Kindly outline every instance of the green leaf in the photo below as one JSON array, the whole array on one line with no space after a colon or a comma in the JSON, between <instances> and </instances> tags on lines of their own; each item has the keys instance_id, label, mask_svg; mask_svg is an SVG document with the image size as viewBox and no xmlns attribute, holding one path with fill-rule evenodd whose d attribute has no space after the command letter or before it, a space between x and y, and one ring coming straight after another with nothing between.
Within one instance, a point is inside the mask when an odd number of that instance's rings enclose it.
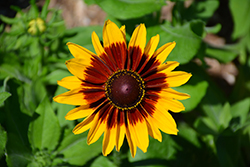
<instances>
[{"instance_id":1,"label":"green leaf","mask_svg":"<svg viewBox=\"0 0 250 167\"><path fill-rule=\"evenodd\" d=\"M69 120L66 120L65 117L68 112L74 108L75 108L75 106L66 104L61 104L53 101L52 104L53 110L56 111L57 111L57 115L56 115L58 119L59 123L61 127L66 126L70 127L68 128L73 128L74 124L74 122ZM54 96L64 93L68 90L60 86L59 85L56 91Z\"/></svg>"},{"instance_id":2,"label":"green leaf","mask_svg":"<svg viewBox=\"0 0 250 167\"><path fill-rule=\"evenodd\" d=\"M7 132L3 129L1 125L0 126L0 142L1 140L0 145L0 160L1 158L4 153L5 146L7 142Z\"/></svg>"},{"instance_id":3,"label":"green leaf","mask_svg":"<svg viewBox=\"0 0 250 167\"><path fill-rule=\"evenodd\" d=\"M20 7L16 6L12 6L14 5L10 6L10 10L11 9L17 12L18 13L22 16L24 13Z\"/></svg>"},{"instance_id":4,"label":"green leaf","mask_svg":"<svg viewBox=\"0 0 250 167\"><path fill-rule=\"evenodd\" d=\"M217 131L219 131L220 123L220 116L223 109L223 105L226 103L226 99L222 91L210 80L208 82L209 84L206 95L202 100L200 104L201 109L202 109L209 118L210 119L213 121L214 126L218 127L217 128Z\"/></svg>"},{"instance_id":5,"label":"green leaf","mask_svg":"<svg viewBox=\"0 0 250 167\"><path fill-rule=\"evenodd\" d=\"M245 123L247 120L247 116L249 112L250 108L250 98L246 98L242 100L237 102L238 103L234 103L231 107L231 114L233 118L234 121L235 119L236 126L234 130L238 130L237 129L242 127Z\"/></svg>"},{"instance_id":6,"label":"green leaf","mask_svg":"<svg viewBox=\"0 0 250 167\"><path fill-rule=\"evenodd\" d=\"M230 110L230 104L227 102L223 107L222 111L220 112L219 121L222 128L226 129L228 127L230 120L231 122L232 116Z\"/></svg>"},{"instance_id":7,"label":"green leaf","mask_svg":"<svg viewBox=\"0 0 250 167\"><path fill-rule=\"evenodd\" d=\"M177 70L181 69L181 71L187 71L192 73L192 78L191 76L190 85L193 82L197 84L198 83L206 82L206 92L202 99L199 103L199 108L200 108L204 111L205 115L209 117L212 121L215 127L216 127L216 131L219 131L220 123L219 125L219 120L220 114L223 108L223 106L226 102L226 99L221 89L217 87L217 86L204 70L202 66L198 66L198 65L194 63L190 63L186 65L180 66ZM193 76L194 78L192 82L192 80ZM189 85L189 81L188 84L186 85ZM192 100L192 95L191 98Z\"/></svg>"},{"instance_id":8,"label":"green leaf","mask_svg":"<svg viewBox=\"0 0 250 167\"><path fill-rule=\"evenodd\" d=\"M95 159L93 163L92 163L90 167L116 167L116 165L107 158L103 156L99 156L99 157Z\"/></svg>"},{"instance_id":9,"label":"green leaf","mask_svg":"<svg viewBox=\"0 0 250 167\"><path fill-rule=\"evenodd\" d=\"M8 92L1 92L0 95L0 105L9 97L12 95Z\"/></svg>"},{"instance_id":10,"label":"green leaf","mask_svg":"<svg viewBox=\"0 0 250 167\"><path fill-rule=\"evenodd\" d=\"M45 3L42 8L41 14L41 18L44 20L46 20L46 19L48 12L48 8L50 1L51 0L46 0Z\"/></svg>"},{"instance_id":11,"label":"green leaf","mask_svg":"<svg viewBox=\"0 0 250 167\"><path fill-rule=\"evenodd\" d=\"M20 20L21 19L16 17L14 18L10 18L3 15L0 15L0 19L4 22L8 24L14 24L19 22Z\"/></svg>"},{"instance_id":12,"label":"green leaf","mask_svg":"<svg viewBox=\"0 0 250 167\"><path fill-rule=\"evenodd\" d=\"M29 48L29 53L31 57L32 55L33 59L37 58L35 59L40 59L41 62L41 58L38 58L42 56L41 53L41 49L43 49L39 42L39 38L36 38L34 37L31 44ZM36 69L35 73L37 71Z\"/></svg>"},{"instance_id":13,"label":"green leaf","mask_svg":"<svg viewBox=\"0 0 250 167\"><path fill-rule=\"evenodd\" d=\"M209 21L207 20L213 15L215 11L218 7L219 5L219 1L217 0L211 0L213 1L207 0L209 1L195 1L187 8L188 9L184 8L180 11L182 14L183 19L190 20L197 19L201 19L205 21ZM177 1L177 3L182 3L185 1Z\"/></svg>"},{"instance_id":14,"label":"green leaf","mask_svg":"<svg viewBox=\"0 0 250 167\"><path fill-rule=\"evenodd\" d=\"M250 28L250 22L245 20L248 18L250 18L250 1L248 0L241 0L240 4L238 0L230 0L229 3L230 11L231 11L234 23L234 27L233 38L242 37L248 33Z\"/></svg>"},{"instance_id":15,"label":"green leaf","mask_svg":"<svg viewBox=\"0 0 250 167\"><path fill-rule=\"evenodd\" d=\"M60 164L63 164L63 159L60 157L55 157L57 158L53 158L51 165L52 166L60 166Z\"/></svg>"},{"instance_id":16,"label":"green leaf","mask_svg":"<svg viewBox=\"0 0 250 167\"><path fill-rule=\"evenodd\" d=\"M248 146L249 145L250 135L250 119L249 121L248 119L247 124L244 128L243 130L243 134L246 138L246 142Z\"/></svg>"},{"instance_id":17,"label":"green leaf","mask_svg":"<svg viewBox=\"0 0 250 167\"><path fill-rule=\"evenodd\" d=\"M178 126L179 134L178 132L179 137L185 138L186 140L194 146L198 148L202 147L201 146L200 141L199 141L197 132L192 128L187 125L188 124L182 123Z\"/></svg>"},{"instance_id":18,"label":"green leaf","mask_svg":"<svg viewBox=\"0 0 250 167\"><path fill-rule=\"evenodd\" d=\"M17 91L18 91L19 99L20 97L19 103L20 101L20 106L21 112L22 112L32 117L33 114L35 109L36 109L37 105L36 104L36 100L37 99L33 98L35 94L35 92L33 92L31 86L32 86L31 84L23 83L24 84L20 87L19 87Z\"/></svg>"},{"instance_id":19,"label":"green leaf","mask_svg":"<svg viewBox=\"0 0 250 167\"><path fill-rule=\"evenodd\" d=\"M203 135L205 135L209 134L216 135L218 132L218 127L216 126L215 125L213 121L213 120L208 117L203 117L196 119L196 120L194 124L195 129L196 127L197 132Z\"/></svg>"},{"instance_id":20,"label":"green leaf","mask_svg":"<svg viewBox=\"0 0 250 167\"><path fill-rule=\"evenodd\" d=\"M146 161L144 162L141 160L154 159L158 160L163 159L167 160L173 158L180 148L180 147L175 141L176 138L184 137L184 136L188 135L190 141L198 146L199 146L199 143L195 135L195 131L188 128L182 124L178 127L179 131L179 133L177 137L166 134L162 132L162 142L157 141L157 140L150 137L149 140L149 146L147 152L145 153L138 149L136 150L138 151L134 159L130 155L128 159L132 162L140 161L142 164L139 165L143 166L149 166L143 163L146 163ZM161 165L163 166L170 163L163 161L154 161L156 162L152 162L150 166L152 165L153 166ZM152 164L156 163L153 165Z\"/></svg>"},{"instance_id":21,"label":"green leaf","mask_svg":"<svg viewBox=\"0 0 250 167\"><path fill-rule=\"evenodd\" d=\"M206 98L204 98L203 103L201 105L202 108L211 121L213 121L214 126L216 126L216 131L219 131L220 121L220 112L222 111L223 107L221 103L221 101L219 101L216 103L214 103L214 100L209 99L212 98L209 94L210 97ZM209 88L208 91L210 90Z\"/></svg>"},{"instance_id":22,"label":"green leaf","mask_svg":"<svg viewBox=\"0 0 250 167\"><path fill-rule=\"evenodd\" d=\"M232 167L236 167L234 166L242 167L246 165L240 165L240 159L242 156L240 150L240 142L239 135L238 133L234 133L228 130L227 130L224 132L219 136L218 137L216 141L216 145L218 158L220 165L221 166Z\"/></svg>"},{"instance_id":23,"label":"green leaf","mask_svg":"<svg viewBox=\"0 0 250 167\"><path fill-rule=\"evenodd\" d=\"M11 49L17 50L20 49L24 46L25 42L27 42L29 37L25 34L21 34L23 35L19 35L15 42L15 46Z\"/></svg>"},{"instance_id":24,"label":"green leaf","mask_svg":"<svg viewBox=\"0 0 250 167\"><path fill-rule=\"evenodd\" d=\"M207 90L208 84L209 83L205 81L201 81L196 83L194 81L196 76L194 75L189 82L189 83L184 85L180 87L174 89L180 92L186 93L190 95L190 98L185 100L180 101L184 104L185 108L185 111L191 111L199 104L201 100L205 95Z\"/></svg>"},{"instance_id":25,"label":"green leaf","mask_svg":"<svg viewBox=\"0 0 250 167\"><path fill-rule=\"evenodd\" d=\"M174 167L193 166L201 166L205 167L218 166L216 157L212 153L209 147L206 147L199 136L196 131L183 122L178 125L179 132L177 136L172 135L168 135L163 133L162 134L163 139L161 143L154 139L150 138L150 143L147 152L143 153L139 148L135 158L129 157L129 161L133 163L133 166L158 167L169 167L176 166Z\"/></svg>"},{"instance_id":26,"label":"green leaf","mask_svg":"<svg viewBox=\"0 0 250 167\"><path fill-rule=\"evenodd\" d=\"M41 150L43 149L54 150L58 143L58 142L60 135L60 127L56 116L53 111L50 103L47 97L45 97L43 101L41 103L37 108L34 115L35 120L34 121L30 123L28 135L30 143L31 143L33 150L37 149Z\"/></svg>"},{"instance_id":27,"label":"green leaf","mask_svg":"<svg viewBox=\"0 0 250 167\"><path fill-rule=\"evenodd\" d=\"M211 57L216 59L223 63L228 63L230 62L238 56L238 53L235 52L231 50L215 48L207 48L206 50L206 54Z\"/></svg>"},{"instance_id":28,"label":"green leaf","mask_svg":"<svg viewBox=\"0 0 250 167\"><path fill-rule=\"evenodd\" d=\"M33 161L26 166L28 167L39 167L43 164L38 163L40 162Z\"/></svg>"},{"instance_id":29,"label":"green leaf","mask_svg":"<svg viewBox=\"0 0 250 167\"><path fill-rule=\"evenodd\" d=\"M187 83L182 86L174 88L176 90L180 92L186 93L190 95L190 98L185 100L180 101L184 104L185 108L185 111L191 111L196 108L196 106L200 103L202 99L206 94L208 86L208 83L204 76L205 73L201 67L202 66L197 66L197 64L191 63L178 67L177 68L175 71L185 71L191 73L192 75L190 79Z\"/></svg>"},{"instance_id":30,"label":"green leaf","mask_svg":"<svg viewBox=\"0 0 250 167\"><path fill-rule=\"evenodd\" d=\"M63 26L64 28L65 23L63 19L62 21L60 21L54 22L49 25L52 27L56 27Z\"/></svg>"},{"instance_id":31,"label":"green leaf","mask_svg":"<svg viewBox=\"0 0 250 167\"><path fill-rule=\"evenodd\" d=\"M71 75L68 71L59 69L55 70L50 73L46 76L45 81L46 83L55 85L58 83L56 82L62 79L67 76L71 76Z\"/></svg>"},{"instance_id":32,"label":"green leaf","mask_svg":"<svg viewBox=\"0 0 250 167\"><path fill-rule=\"evenodd\" d=\"M64 136L63 140L59 148L58 149L58 154L63 154L64 156L64 160L72 165L76 165L81 166L85 164L90 160L97 156L98 155L102 152L102 140L100 139L96 142L90 145L87 145L87 139L86 132L82 134L76 135L75 136L72 132L68 132L70 133L65 136Z\"/></svg>"},{"instance_id":33,"label":"green leaf","mask_svg":"<svg viewBox=\"0 0 250 167\"><path fill-rule=\"evenodd\" d=\"M37 18L39 14L39 10L37 6L36 5L35 0L30 0L30 2L31 8L29 9L28 18L29 19L33 19Z\"/></svg>"},{"instance_id":34,"label":"green leaf","mask_svg":"<svg viewBox=\"0 0 250 167\"><path fill-rule=\"evenodd\" d=\"M179 132L177 136L173 137L174 140L176 144L176 148L177 150L175 156L174 154L175 159L173 159L171 165L168 166L174 166L179 167L188 166L192 167L196 166L196 167L200 166L205 167L218 166L217 158L214 154L212 148L211 150L211 146L207 146L202 140L202 139L198 133L191 127L188 124L184 123L179 123L178 126Z\"/></svg>"},{"instance_id":35,"label":"green leaf","mask_svg":"<svg viewBox=\"0 0 250 167\"><path fill-rule=\"evenodd\" d=\"M170 54L167 59L167 61L177 61L182 64L188 63L197 53L198 52L200 47L201 47L202 39L201 37L203 33L204 27L204 26L203 22L199 21L193 21L188 23L187 23L182 26L174 27L172 27L167 24L159 25L160 26L149 27L147 30L147 36L148 38L154 36L157 34L161 35L160 36L160 41L158 47L160 47L165 44L169 42L175 41L176 42L176 46Z\"/></svg>"},{"instance_id":36,"label":"green leaf","mask_svg":"<svg viewBox=\"0 0 250 167\"><path fill-rule=\"evenodd\" d=\"M20 100L20 107L24 113L28 114L28 115L32 116L37 107L41 102L43 100L47 93L45 86L42 81L43 78L41 77L39 78L33 78L32 82L28 84L29 83L23 83L22 88L21 86L18 90L19 97L21 97L24 99Z\"/></svg>"},{"instance_id":37,"label":"green leaf","mask_svg":"<svg viewBox=\"0 0 250 167\"><path fill-rule=\"evenodd\" d=\"M36 107L38 106L36 105L39 105L45 97L47 93L46 87L45 86L43 82L43 78L41 77L39 78L34 79L36 78L34 78L31 85L31 93L30 95L33 99L35 103Z\"/></svg>"},{"instance_id":38,"label":"green leaf","mask_svg":"<svg viewBox=\"0 0 250 167\"><path fill-rule=\"evenodd\" d=\"M210 17L211 18L215 11L219 6L219 1L217 0L209 1L209 0L207 1L194 1L196 2L191 5L195 4L194 5L196 6L196 11L197 9L198 13L196 13L197 17L207 21Z\"/></svg>"},{"instance_id":39,"label":"green leaf","mask_svg":"<svg viewBox=\"0 0 250 167\"><path fill-rule=\"evenodd\" d=\"M126 20L124 19L129 19L143 16L152 12L160 10L162 6L166 5L166 4L164 0L119 0L121 1L113 0L95 0L95 1L104 11L110 15L114 16L116 18Z\"/></svg>"},{"instance_id":40,"label":"green leaf","mask_svg":"<svg viewBox=\"0 0 250 167\"><path fill-rule=\"evenodd\" d=\"M3 32L4 28L4 24L1 24L0 27L0 32ZM0 37L0 39L1 39L1 38Z\"/></svg>"},{"instance_id":41,"label":"green leaf","mask_svg":"<svg viewBox=\"0 0 250 167\"><path fill-rule=\"evenodd\" d=\"M176 145L176 144L170 135L163 133L162 134L162 142L160 142L157 140L150 137L149 138L149 143L150 143L146 153L144 153L139 149L137 149L137 152L135 157L133 159L129 151L129 161L132 162L140 162L141 167L142 166L146 166L146 164L145 164L147 159L170 159L177 151L178 145ZM163 161L158 163L156 162L152 162L151 165L156 164L164 165L165 162ZM145 161L145 162L143 161L144 159Z\"/></svg>"},{"instance_id":42,"label":"green leaf","mask_svg":"<svg viewBox=\"0 0 250 167\"><path fill-rule=\"evenodd\" d=\"M22 87L18 88L18 93L20 98L20 107L24 113L28 114L28 115L32 116L34 112L38 105L39 105L46 95L47 94L45 86L42 82L42 78L33 78L32 82L30 83L24 83L23 82Z\"/></svg>"},{"instance_id":43,"label":"green leaf","mask_svg":"<svg viewBox=\"0 0 250 167\"><path fill-rule=\"evenodd\" d=\"M12 94L7 101L5 101L4 109L5 119L5 124L4 126L7 132L7 137L8 139L6 147L7 154L6 157L7 157L6 161L9 167L10 166L16 167L21 166L27 166L27 165L31 160L31 151L30 146L27 135L28 130L28 126L30 122L30 117L22 112L20 108L19 97L17 91L17 89L21 87L20 85L16 84L13 80L9 80L8 83L9 88L9 92ZM21 95L20 100L22 97Z\"/></svg>"},{"instance_id":44,"label":"green leaf","mask_svg":"<svg viewBox=\"0 0 250 167\"><path fill-rule=\"evenodd\" d=\"M27 146L23 145L23 142L20 137L16 134L14 134L10 132L8 132L8 141L6 146L7 150L6 161L8 165L9 166L14 167L27 166L32 160L32 156L31 151Z\"/></svg>"},{"instance_id":45,"label":"green leaf","mask_svg":"<svg viewBox=\"0 0 250 167\"><path fill-rule=\"evenodd\" d=\"M28 83L31 81L18 70L21 70L17 67L13 66L9 64L1 64L0 71L1 75L6 76L4 77L10 76L8 77L13 77L19 80L24 82L28 82Z\"/></svg>"},{"instance_id":46,"label":"green leaf","mask_svg":"<svg viewBox=\"0 0 250 167\"><path fill-rule=\"evenodd\" d=\"M218 23L219 24L217 24L214 26L210 27L206 27L205 29L207 33L217 34L221 29L222 27L222 25Z\"/></svg>"},{"instance_id":47,"label":"green leaf","mask_svg":"<svg viewBox=\"0 0 250 167\"><path fill-rule=\"evenodd\" d=\"M19 98L18 89L22 87L11 80L9 80L8 83L9 91L12 95L5 101L4 110L5 115L5 119L6 125L5 123L6 131L18 136L19 140L23 142L19 143L21 145L25 145L25 146L29 145L28 139L27 136L28 126L30 121L30 117L26 114L23 113L20 107L20 101L23 100L21 95Z\"/></svg>"},{"instance_id":48,"label":"green leaf","mask_svg":"<svg viewBox=\"0 0 250 167\"><path fill-rule=\"evenodd\" d=\"M88 49L93 52L94 52L94 49L92 44L91 35L93 31L95 31L101 40L102 32L102 26L91 26L87 27L79 27L70 29L66 31L66 34L71 35L70 37L66 37L63 42L65 43L70 42L72 42L82 46ZM68 53L70 53L69 51Z\"/></svg>"}]
</instances>

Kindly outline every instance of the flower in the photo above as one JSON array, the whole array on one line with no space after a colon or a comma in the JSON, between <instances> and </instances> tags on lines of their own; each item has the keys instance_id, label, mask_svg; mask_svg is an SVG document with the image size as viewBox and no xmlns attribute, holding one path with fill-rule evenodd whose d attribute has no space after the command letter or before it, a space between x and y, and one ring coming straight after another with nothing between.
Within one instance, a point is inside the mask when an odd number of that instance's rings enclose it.
<instances>
[{"instance_id":1,"label":"flower","mask_svg":"<svg viewBox=\"0 0 250 167\"><path fill-rule=\"evenodd\" d=\"M68 112L65 117L68 121L86 117L81 123L77 124L73 131L74 134L79 134L89 130L87 139L87 143L91 144L98 140L100 136L104 133L102 151L105 156L109 154L116 145L116 151L119 151L126 135L132 157L134 157L138 146L145 153L149 144L149 135L161 142L162 138L160 130L166 133L176 135L178 131L175 121L167 110L177 113L185 109L182 103L178 101L189 98L188 94L178 92L171 88L179 86L187 82L192 74L180 71L172 71L180 64L175 61L164 62L166 58L175 46L176 42L169 42L156 50L159 40L159 35L152 37L145 47L146 41L146 29L144 24L140 24L134 31L128 45L126 44L125 33L125 25L119 29L116 24L109 20L105 22L103 30L103 47L96 33L92 32L92 41L96 54L74 43L67 43L70 51L74 58L66 61L67 68L73 75L64 78L58 82L59 85L70 90L53 98L55 102L80 106Z\"/></svg>"},{"instance_id":2,"label":"flower","mask_svg":"<svg viewBox=\"0 0 250 167\"><path fill-rule=\"evenodd\" d=\"M40 19L42 18L37 18L32 20L31 20L28 25L29 26L28 31L30 34L35 35L36 35L45 31L46 28L44 20Z\"/></svg>"}]
</instances>

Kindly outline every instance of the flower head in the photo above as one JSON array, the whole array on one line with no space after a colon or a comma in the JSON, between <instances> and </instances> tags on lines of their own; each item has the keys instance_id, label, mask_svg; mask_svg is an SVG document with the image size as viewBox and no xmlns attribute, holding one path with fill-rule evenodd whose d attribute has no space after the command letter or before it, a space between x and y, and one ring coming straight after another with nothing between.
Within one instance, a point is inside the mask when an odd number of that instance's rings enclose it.
<instances>
[{"instance_id":1,"label":"flower head","mask_svg":"<svg viewBox=\"0 0 250 167\"><path fill-rule=\"evenodd\" d=\"M67 43L68 47L74 58L66 62L68 69L73 75L64 78L57 83L70 91L54 97L54 101L67 104L80 106L68 112L65 118L69 120L73 120L81 118L86 118L74 128L73 133L78 134L88 130L87 144L95 143L104 132L103 145L103 156L109 154L116 145L116 151L119 151L126 136L133 157L134 157L138 146L145 153L149 144L148 134L161 142L162 138L160 130L166 133L176 135L178 131L176 124L169 111L175 112L179 112L185 109L182 103L178 101L189 98L188 94L178 92L171 88L179 86L187 82L192 74L180 71L173 71L180 63L173 61L163 63L176 44L175 42L169 42L156 50L159 40L159 35L152 37L146 46L146 29L144 24L140 24L134 31L127 47L125 36L125 27L123 26L119 29L116 24L109 20L105 22L103 30L103 47L96 33L92 32L92 41L96 54L80 46L73 43Z\"/></svg>"},{"instance_id":2,"label":"flower head","mask_svg":"<svg viewBox=\"0 0 250 167\"><path fill-rule=\"evenodd\" d=\"M40 19L42 18L37 18L35 19L34 19L30 21L28 27L29 25L28 31L30 34L34 35L44 32L46 28L44 20Z\"/></svg>"}]
</instances>

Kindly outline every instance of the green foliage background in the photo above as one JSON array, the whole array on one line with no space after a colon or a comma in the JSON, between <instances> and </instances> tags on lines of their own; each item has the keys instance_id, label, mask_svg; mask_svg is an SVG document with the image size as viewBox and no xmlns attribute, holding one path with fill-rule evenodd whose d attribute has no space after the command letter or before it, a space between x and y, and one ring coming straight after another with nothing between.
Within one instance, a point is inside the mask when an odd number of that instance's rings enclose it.
<instances>
[{"instance_id":1,"label":"green foliage background","mask_svg":"<svg viewBox=\"0 0 250 167\"><path fill-rule=\"evenodd\" d=\"M157 34L161 35L159 46L171 41L176 41L177 45L166 61L174 60L182 63L178 69L192 73L192 78L187 84L175 89L190 94L191 98L183 101L187 111L173 115L177 122L179 133L176 137L162 133L164 139L161 143L150 137L150 144L146 153L138 149L137 155L132 159L126 141L120 153L113 151L109 156L105 157L101 154L102 146L102 139L91 145L87 146L87 132L76 136L71 132L77 121L66 121L63 116L75 106L60 104L51 101L53 97L67 90L57 86L57 81L70 74L67 70L64 62L72 57L65 44L69 41L76 43L94 51L90 38L92 31L96 31L100 38L102 34L102 26L91 26L66 29L59 10L48 9L49 0L46 0L45 4L40 11L32 0L31 7L26 13L17 7L12 8L18 12L15 18L10 18L0 15L0 19L12 28L8 31L3 24L0 27L1 32L0 37L0 166L18 167L23 166L35 167L46 166L70 166L113 167L117 166L178 167L188 166L195 167L209 167L213 166L228 167L244 167L250 165L250 74L250 0L228 0L229 8L233 22L233 30L227 38L226 46L212 46L204 41L205 36L209 33L217 35L225 28L223 24L208 26L208 22L222 3L223 0L213 0L193 1L189 7L184 7L184 1L178 0L171 0L175 3L172 13L172 21L160 21L160 11L166 4L165 0L84 0L88 4L98 4L107 14L107 19L112 19L118 26L126 25L128 42L136 24L145 23L147 30L147 40ZM203 57L211 57L223 64L233 62L239 71L235 84L226 89L206 72L207 65ZM29 34L28 25L31 20L39 17L45 21L46 30L40 33L37 26L37 34ZM202 61L202 66L195 63L194 59Z\"/></svg>"}]
</instances>

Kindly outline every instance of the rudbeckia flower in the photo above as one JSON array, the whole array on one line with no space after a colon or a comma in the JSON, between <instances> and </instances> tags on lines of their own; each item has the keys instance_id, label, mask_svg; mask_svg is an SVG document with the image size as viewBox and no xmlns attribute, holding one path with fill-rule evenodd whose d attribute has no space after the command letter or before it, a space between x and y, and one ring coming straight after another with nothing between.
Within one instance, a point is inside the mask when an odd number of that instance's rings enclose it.
<instances>
[{"instance_id":1,"label":"rudbeckia flower","mask_svg":"<svg viewBox=\"0 0 250 167\"><path fill-rule=\"evenodd\" d=\"M146 29L144 24L140 24L134 31L128 45L126 43L124 25L119 29L116 24L109 20L105 22L103 30L103 46L96 33L92 32L92 41L96 54L78 45L71 42L67 43L70 51L74 58L65 62L68 69L73 75L64 78L58 82L59 85L70 90L53 98L55 102L73 105L77 105L78 107L68 112L65 118L68 120L75 120L80 118L84 118L73 130L73 134L79 134L89 130L86 143L91 144L97 141L104 132L102 151L105 156L109 154L115 147L118 152L123 144L125 135L133 158L136 154L137 146L145 153L149 144L149 135L161 142L162 138L160 130L168 134L172 134L176 135L178 131L175 121L169 112L170 111L177 113L185 109L182 103L178 101L189 98L188 94L178 92L171 88L179 86L187 82L192 74L180 71L172 71L180 64L175 61L171 61L163 63L176 44L175 42L170 42L162 46L156 50L159 40L159 35L152 37L146 45Z\"/></svg>"}]
</instances>

